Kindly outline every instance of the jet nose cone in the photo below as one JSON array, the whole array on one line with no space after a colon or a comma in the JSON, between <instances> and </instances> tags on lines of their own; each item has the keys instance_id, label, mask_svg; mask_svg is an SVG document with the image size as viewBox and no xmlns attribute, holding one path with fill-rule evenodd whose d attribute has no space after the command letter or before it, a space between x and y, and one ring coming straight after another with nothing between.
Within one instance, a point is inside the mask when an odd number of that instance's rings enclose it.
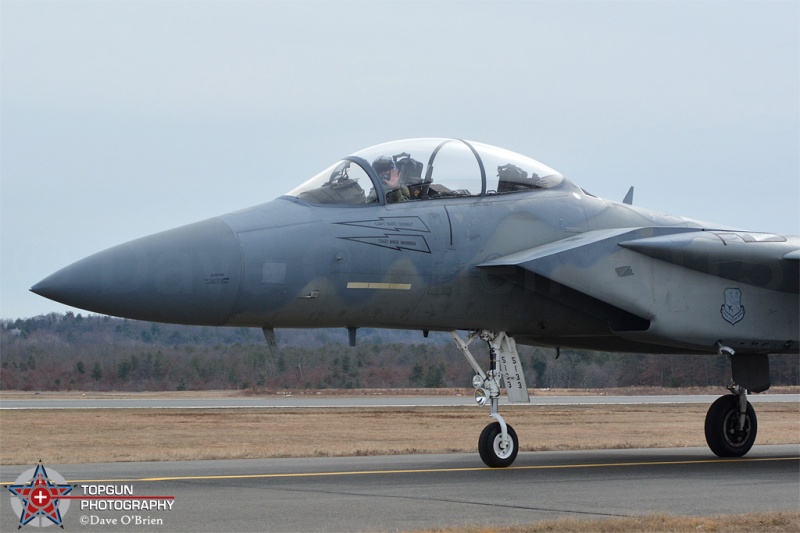
<instances>
[{"instance_id":1,"label":"jet nose cone","mask_svg":"<svg viewBox=\"0 0 800 533\"><path fill-rule=\"evenodd\" d=\"M33 286L30 291L55 301L97 313L142 320L201 325L217 325L225 323L231 313L237 297L241 279L242 259L239 241L229 226L219 219L214 218L135 240L95 254L62 269Z\"/></svg>"}]
</instances>

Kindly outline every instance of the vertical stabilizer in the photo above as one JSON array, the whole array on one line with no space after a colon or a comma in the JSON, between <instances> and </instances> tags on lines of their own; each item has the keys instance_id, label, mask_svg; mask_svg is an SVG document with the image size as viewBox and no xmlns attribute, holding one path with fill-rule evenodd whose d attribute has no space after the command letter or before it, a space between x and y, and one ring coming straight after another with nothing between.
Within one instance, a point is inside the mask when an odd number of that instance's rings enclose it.
<instances>
[{"instance_id":1,"label":"vertical stabilizer","mask_svg":"<svg viewBox=\"0 0 800 533\"><path fill-rule=\"evenodd\" d=\"M631 186L624 198L623 203L628 205L632 205L633 199L634 188L635 187Z\"/></svg>"}]
</instances>

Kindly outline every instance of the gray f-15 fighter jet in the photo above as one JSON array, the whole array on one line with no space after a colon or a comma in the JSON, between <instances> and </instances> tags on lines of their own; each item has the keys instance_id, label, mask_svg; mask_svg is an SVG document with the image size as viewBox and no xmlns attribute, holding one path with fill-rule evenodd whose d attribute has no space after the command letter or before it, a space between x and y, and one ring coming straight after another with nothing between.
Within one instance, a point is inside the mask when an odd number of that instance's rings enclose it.
<instances>
[{"instance_id":1,"label":"gray f-15 fighter jet","mask_svg":"<svg viewBox=\"0 0 800 533\"><path fill-rule=\"evenodd\" d=\"M119 245L74 263L36 284L32 290L42 296L93 312L141 320L188 324L263 328L267 341L274 341L274 328L348 327L353 342L358 327L448 331L476 373L473 383L478 404L490 406L492 421L480 435L478 449L485 464L495 467L510 466L518 452L517 435L498 412L499 391L504 387L511 401L528 401L528 392L515 344L643 353L728 354L732 365L731 393L714 401L705 420L705 433L710 449L719 456L743 456L754 443L758 422L746 394L764 391L770 386L768 354L798 354L800 237L725 228L632 206L632 190L621 204L594 196L544 164L507 150L457 139L413 139L377 145L344 158L274 201ZM488 343L488 365L484 370L469 349L476 338Z\"/></svg>"}]
</instances>

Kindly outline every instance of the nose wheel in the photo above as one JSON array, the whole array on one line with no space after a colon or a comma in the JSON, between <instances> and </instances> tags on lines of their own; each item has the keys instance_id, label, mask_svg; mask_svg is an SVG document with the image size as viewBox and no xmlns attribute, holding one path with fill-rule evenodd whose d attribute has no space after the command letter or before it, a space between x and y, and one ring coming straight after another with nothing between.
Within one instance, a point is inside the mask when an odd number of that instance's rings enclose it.
<instances>
[{"instance_id":1,"label":"nose wheel","mask_svg":"<svg viewBox=\"0 0 800 533\"><path fill-rule=\"evenodd\" d=\"M518 439L515 431L510 425L506 425L506 432L504 437L500 422L493 422L486 426L479 437L478 444L479 453L481 458L486 465L493 468L501 468L510 466L514 461L517 455L519 447Z\"/></svg>"}]
</instances>

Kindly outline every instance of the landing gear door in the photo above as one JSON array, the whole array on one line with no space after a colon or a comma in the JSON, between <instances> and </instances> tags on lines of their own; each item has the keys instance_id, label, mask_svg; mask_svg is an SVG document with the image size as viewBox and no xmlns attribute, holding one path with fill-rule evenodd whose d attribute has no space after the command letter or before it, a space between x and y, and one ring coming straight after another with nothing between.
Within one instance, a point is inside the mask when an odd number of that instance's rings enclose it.
<instances>
[{"instance_id":1,"label":"landing gear door","mask_svg":"<svg viewBox=\"0 0 800 533\"><path fill-rule=\"evenodd\" d=\"M517 351L514 339L504 334L502 337L500 348L497 352L499 369L502 376L509 401L513 403L527 403L530 401L527 387L519 355Z\"/></svg>"}]
</instances>

